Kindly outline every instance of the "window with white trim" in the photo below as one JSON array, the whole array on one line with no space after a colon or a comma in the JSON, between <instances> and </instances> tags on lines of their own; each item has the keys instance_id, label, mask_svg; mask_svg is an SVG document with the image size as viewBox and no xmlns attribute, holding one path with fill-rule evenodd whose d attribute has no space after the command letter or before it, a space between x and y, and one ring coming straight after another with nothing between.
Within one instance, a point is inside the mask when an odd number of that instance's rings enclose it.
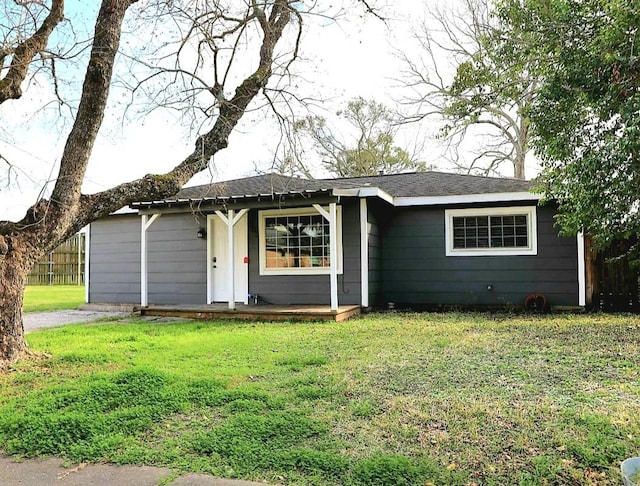
<instances>
[{"instance_id":1,"label":"window with white trim","mask_svg":"<svg viewBox=\"0 0 640 486\"><path fill-rule=\"evenodd\" d=\"M260 275L323 274L329 274L331 265L330 252L330 222L313 208L299 208L295 209L259 211ZM341 265L341 214L339 206L337 212L337 263L338 273L342 272Z\"/></svg>"},{"instance_id":2,"label":"window with white trim","mask_svg":"<svg viewBox=\"0 0 640 486\"><path fill-rule=\"evenodd\" d=\"M446 256L527 255L537 255L536 206L530 207L514 207L449 210L445 210Z\"/></svg>"}]
</instances>

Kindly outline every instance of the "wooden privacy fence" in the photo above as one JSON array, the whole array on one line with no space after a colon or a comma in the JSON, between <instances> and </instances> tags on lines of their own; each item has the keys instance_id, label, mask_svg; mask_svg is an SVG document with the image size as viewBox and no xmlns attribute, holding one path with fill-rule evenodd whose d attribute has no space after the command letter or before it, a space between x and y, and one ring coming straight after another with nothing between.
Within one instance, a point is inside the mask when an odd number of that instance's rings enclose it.
<instances>
[{"instance_id":1,"label":"wooden privacy fence","mask_svg":"<svg viewBox=\"0 0 640 486\"><path fill-rule=\"evenodd\" d=\"M28 277L27 285L84 285L85 257L85 233L78 233L51 252L47 256L44 260L35 265Z\"/></svg>"},{"instance_id":2,"label":"wooden privacy fence","mask_svg":"<svg viewBox=\"0 0 640 486\"><path fill-rule=\"evenodd\" d=\"M619 240L614 242L606 249L599 251L594 251L587 237L586 242L586 258L587 307L597 310L606 311L613 311L640 312L640 268L635 260L638 256L629 252L638 243L636 236L625 240Z\"/></svg>"}]
</instances>

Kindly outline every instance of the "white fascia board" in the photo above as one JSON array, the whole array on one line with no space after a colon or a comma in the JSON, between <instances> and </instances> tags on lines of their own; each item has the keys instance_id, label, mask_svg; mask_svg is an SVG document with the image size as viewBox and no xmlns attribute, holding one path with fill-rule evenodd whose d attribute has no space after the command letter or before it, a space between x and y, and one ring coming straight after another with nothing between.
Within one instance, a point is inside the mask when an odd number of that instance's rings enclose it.
<instances>
[{"instance_id":1,"label":"white fascia board","mask_svg":"<svg viewBox=\"0 0 640 486\"><path fill-rule=\"evenodd\" d=\"M501 202L526 201L538 200L542 199L542 195L529 192L514 192L512 193L491 193L463 195L443 196L405 197L396 197L393 202L394 206L420 206L439 205L462 204Z\"/></svg>"},{"instance_id":2,"label":"white fascia board","mask_svg":"<svg viewBox=\"0 0 640 486\"><path fill-rule=\"evenodd\" d=\"M128 206L123 206L123 207L109 214L112 215L119 215L134 214L138 214L138 210L136 209L131 208Z\"/></svg>"},{"instance_id":3,"label":"white fascia board","mask_svg":"<svg viewBox=\"0 0 640 486\"><path fill-rule=\"evenodd\" d=\"M332 189L332 194L335 196L358 197L362 198L367 197L377 197L395 206L394 197L389 194L385 191L377 187L362 187L360 188L338 189Z\"/></svg>"}]
</instances>

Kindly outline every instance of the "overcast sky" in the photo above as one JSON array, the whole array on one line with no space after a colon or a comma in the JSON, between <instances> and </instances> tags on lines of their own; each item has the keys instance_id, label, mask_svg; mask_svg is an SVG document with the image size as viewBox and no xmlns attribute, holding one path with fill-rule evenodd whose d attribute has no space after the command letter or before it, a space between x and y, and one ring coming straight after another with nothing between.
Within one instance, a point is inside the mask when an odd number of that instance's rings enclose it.
<instances>
[{"instance_id":1,"label":"overcast sky","mask_svg":"<svg viewBox=\"0 0 640 486\"><path fill-rule=\"evenodd\" d=\"M412 31L423 16L426 6L433 5L434 1L398 0L389 3L384 13L388 19L386 24L370 15L350 17L339 23L317 20L314 28L308 30L303 41L303 57L308 60L298 65L307 78L296 86L300 93L323 98L316 108L318 114L334 112L356 95L391 105L400 94L397 78L402 67L394 49L409 50L417 48L412 39ZM49 116L33 115L34 109L40 108L50 94L47 84L30 86L22 100L0 104L0 154L20 167L9 186L0 186L0 219L18 220L54 177L55 164L59 159L70 123L58 120L51 106ZM149 173L160 173L168 170L192 150L194 141L171 114L156 112L125 126L117 113L106 117L89 165L83 192L96 192ZM275 150L275 138L262 113L248 113L230 140L229 147L215 157L213 172L200 174L190 184L230 179L254 174L256 169L267 170ZM93 17L97 0L66 0L67 16ZM424 138L430 136L430 127L414 128L405 135L401 143L412 144L412 138ZM428 163L440 166L436 150L428 149L423 157Z\"/></svg>"}]
</instances>

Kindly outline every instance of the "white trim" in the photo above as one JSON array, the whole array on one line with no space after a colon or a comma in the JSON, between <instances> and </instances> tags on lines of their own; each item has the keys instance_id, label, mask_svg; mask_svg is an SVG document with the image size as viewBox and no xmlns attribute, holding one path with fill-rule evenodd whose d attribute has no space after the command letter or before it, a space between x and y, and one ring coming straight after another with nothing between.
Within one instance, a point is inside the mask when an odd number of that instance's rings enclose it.
<instances>
[{"instance_id":1,"label":"white trim","mask_svg":"<svg viewBox=\"0 0 640 486\"><path fill-rule=\"evenodd\" d=\"M372 186L365 186L365 187L345 189L333 189L332 194L337 197L341 196L352 197L358 197L362 198L367 197L377 197L391 204L395 204L394 197L378 187Z\"/></svg>"},{"instance_id":2,"label":"white trim","mask_svg":"<svg viewBox=\"0 0 640 486\"><path fill-rule=\"evenodd\" d=\"M229 265L227 269L228 275L228 285L230 289L228 301L228 308L231 310L235 310L235 264L234 225L234 209L228 209L226 223L228 231L228 249L227 247Z\"/></svg>"},{"instance_id":3,"label":"white trim","mask_svg":"<svg viewBox=\"0 0 640 486\"><path fill-rule=\"evenodd\" d=\"M330 243L330 287L331 297L330 299L332 311L337 311L338 305L337 266L337 218L336 203L330 203L329 207Z\"/></svg>"},{"instance_id":4,"label":"white trim","mask_svg":"<svg viewBox=\"0 0 640 486\"><path fill-rule=\"evenodd\" d=\"M84 274L85 282L85 303L89 303L90 293L90 240L91 226L90 224L85 227L85 276Z\"/></svg>"},{"instance_id":5,"label":"white trim","mask_svg":"<svg viewBox=\"0 0 640 486\"><path fill-rule=\"evenodd\" d=\"M109 214L112 215L121 215L138 214L138 210L136 209L131 208L128 206L123 206L123 207Z\"/></svg>"},{"instance_id":6,"label":"white trim","mask_svg":"<svg viewBox=\"0 0 640 486\"><path fill-rule=\"evenodd\" d=\"M584 232L578 232L576 237L577 239L577 254L578 262L577 260L578 282L578 297L579 299L578 306L586 306L586 282L585 247Z\"/></svg>"},{"instance_id":7,"label":"white trim","mask_svg":"<svg viewBox=\"0 0 640 486\"><path fill-rule=\"evenodd\" d=\"M148 304L148 268L147 253L148 255L147 246L147 231L152 224L160 217L160 214L153 214L150 218L146 215L141 215L141 288L141 306L146 307Z\"/></svg>"},{"instance_id":8,"label":"white trim","mask_svg":"<svg viewBox=\"0 0 640 486\"><path fill-rule=\"evenodd\" d=\"M211 251L213 234L213 219L216 215L208 214L207 217L207 229L206 227L207 235L206 251L207 273L207 304L211 304L213 302L212 269L213 264L212 259L213 256Z\"/></svg>"},{"instance_id":9,"label":"white trim","mask_svg":"<svg viewBox=\"0 0 640 486\"><path fill-rule=\"evenodd\" d=\"M394 206L417 206L440 205L482 203L495 202L532 201L542 200L542 195L529 192L515 192L511 193L491 193L462 195L440 196L406 197L395 197L393 201Z\"/></svg>"},{"instance_id":10,"label":"white trim","mask_svg":"<svg viewBox=\"0 0 640 486\"><path fill-rule=\"evenodd\" d=\"M369 307L369 247L369 234L368 213L367 200L364 198L360 198L360 231L361 239L360 243L361 247L361 306L365 308Z\"/></svg>"},{"instance_id":11,"label":"white trim","mask_svg":"<svg viewBox=\"0 0 640 486\"><path fill-rule=\"evenodd\" d=\"M508 256L537 255L537 215L536 206L516 206L512 207L480 208L458 209L445 209L445 250L446 256ZM501 215L527 215L528 225L528 236L529 246L525 248L497 248L475 249L454 249L452 236L453 230L453 217L470 216L499 216Z\"/></svg>"},{"instance_id":12,"label":"white trim","mask_svg":"<svg viewBox=\"0 0 640 486\"><path fill-rule=\"evenodd\" d=\"M313 215L320 214L330 222L330 211L317 205L313 205L313 207L296 208L286 209L272 209L259 211L259 261L260 275L327 275L331 273L331 267L307 267L297 268L287 267L266 269L266 228L265 221L266 217L297 215ZM341 206L336 206L336 221L337 257L336 261L338 274L343 274L342 225L342 217Z\"/></svg>"}]
</instances>

